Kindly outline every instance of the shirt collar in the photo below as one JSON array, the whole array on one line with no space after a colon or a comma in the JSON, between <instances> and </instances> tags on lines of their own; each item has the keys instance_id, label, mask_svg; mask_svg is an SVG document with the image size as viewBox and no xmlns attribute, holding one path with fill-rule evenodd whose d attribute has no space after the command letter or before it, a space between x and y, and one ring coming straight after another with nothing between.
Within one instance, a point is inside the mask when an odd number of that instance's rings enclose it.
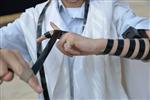
<instances>
[{"instance_id":1,"label":"shirt collar","mask_svg":"<svg viewBox=\"0 0 150 100\"><path fill-rule=\"evenodd\" d=\"M58 0L58 6L59 10L62 9L61 7L65 8L61 0Z\"/></svg>"},{"instance_id":2,"label":"shirt collar","mask_svg":"<svg viewBox=\"0 0 150 100\"><path fill-rule=\"evenodd\" d=\"M84 18L84 14L85 4L86 3L82 4L82 6L78 8L74 8L76 9L78 9L78 13L73 15L69 15L73 18L85 19ZM62 2L61 0L58 0L58 8L60 12L67 9L66 7L65 9L65 7ZM74 9L72 8L68 8L69 9Z\"/></svg>"}]
</instances>

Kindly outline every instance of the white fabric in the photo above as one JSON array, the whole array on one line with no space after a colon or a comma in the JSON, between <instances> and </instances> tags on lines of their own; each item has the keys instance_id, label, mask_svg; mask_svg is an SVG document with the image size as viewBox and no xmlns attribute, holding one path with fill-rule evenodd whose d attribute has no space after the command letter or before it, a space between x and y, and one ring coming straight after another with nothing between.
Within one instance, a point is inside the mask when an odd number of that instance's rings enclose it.
<instances>
[{"instance_id":1,"label":"white fabric","mask_svg":"<svg viewBox=\"0 0 150 100\"><path fill-rule=\"evenodd\" d=\"M125 66L124 67L125 80L128 80L125 82L127 82L126 84L128 96L133 99L135 100L139 99L137 100L149 100L150 98L150 62L145 62L133 60L129 60L125 59L124 62Z\"/></svg>"},{"instance_id":2,"label":"white fabric","mask_svg":"<svg viewBox=\"0 0 150 100\"><path fill-rule=\"evenodd\" d=\"M80 100L100 100L113 99L124 100L128 99L126 94L121 83L121 65L119 57L99 56L82 56L77 58L76 56L73 64L74 82L74 95L75 99ZM149 22L148 19L141 18L134 15L127 5L116 0L91 0L90 4L90 8L87 23L85 29L82 35L93 38L119 38L124 31L131 25L137 28L150 29L148 25ZM25 58L30 60L30 56L34 63L36 60L36 30L38 18L45 4L45 3L39 5L34 8L29 9L16 21L12 24L6 27L0 29L0 34L2 42L0 46L1 47L17 48L21 51ZM48 85L49 93L52 99L53 100L57 99L61 99L70 100L69 75L69 64L67 58L69 57L64 56L55 46L52 51L49 55L44 65L45 67L47 81ZM45 18L42 31L45 32L52 29L49 24L50 21L54 22L57 25L64 30L68 29L61 17L58 10L57 5L58 5L56 0L52 0L51 4L48 9L46 13L46 18ZM48 40L43 42L43 47L45 46ZM8 37L5 40L4 37ZM17 36L20 39L16 39Z\"/></svg>"},{"instance_id":3,"label":"white fabric","mask_svg":"<svg viewBox=\"0 0 150 100\"><path fill-rule=\"evenodd\" d=\"M62 2L60 1L62 0L59 0L58 4L59 2L59 11L60 15L62 18L65 24L68 29L68 31L74 32L77 33L81 33L82 31L84 16L84 3L81 7L75 8L66 8L64 7Z\"/></svg>"}]
</instances>

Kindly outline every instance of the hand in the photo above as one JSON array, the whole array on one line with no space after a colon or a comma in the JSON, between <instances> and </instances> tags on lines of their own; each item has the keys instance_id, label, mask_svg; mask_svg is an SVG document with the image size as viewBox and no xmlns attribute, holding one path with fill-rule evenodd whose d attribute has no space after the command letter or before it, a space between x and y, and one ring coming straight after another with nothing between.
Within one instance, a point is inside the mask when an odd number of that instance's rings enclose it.
<instances>
[{"instance_id":1,"label":"hand","mask_svg":"<svg viewBox=\"0 0 150 100\"><path fill-rule=\"evenodd\" d=\"M20 77L21 77L22 73L26 70L24 69L29 69L29 64L26 63L18 51L14 51L6 49L0 49L0 80L3 81L11 81L13 79L13 75L14 73ZM28 81L27 82L36 92L40 93L42 92L42 88L39 84L37 78L36 79L35 75L31 74L31 75Z\"/></svg>"},{"instance_id":2,"label":"hand","mask_svg":"<svg viewBox=\"0 0 150 100\"><path fill-rule=\"evenodd\" d=\"M103 39L92 39L85 37L82 36L75 33L73 33L69 32L69 33L64 34L57 43L57 46L60 51L66 55L70 56L79 55L91 55L100 53L100 52L104 47L105 46L101 43L104 43ZM52 28L55 30L60 30L60 28L59 28L53 23L51 23ZM43 37L45 36L41 36L38 40L37 38L37 42L41 42L45 39L47 39ZM102 45L99 45L100 44Z\"/></svg>"},{"instance_id":3,"label":"hand","mask_svg":"<svg viewBox=\"0 0 150 100\"><path fill-rule=\"evenodd\" d=\"M66 33L66 34L62 36L60 40L58 41L57 46L58 47L60 51L69 56L73 56L71 55L75 56L76 54L76 56L81 55L93 55L99 53L101 49L100 44L98 47L97 43L101 40L88 38L82 36L75 33Z\"/></svg>"}]
</instances>

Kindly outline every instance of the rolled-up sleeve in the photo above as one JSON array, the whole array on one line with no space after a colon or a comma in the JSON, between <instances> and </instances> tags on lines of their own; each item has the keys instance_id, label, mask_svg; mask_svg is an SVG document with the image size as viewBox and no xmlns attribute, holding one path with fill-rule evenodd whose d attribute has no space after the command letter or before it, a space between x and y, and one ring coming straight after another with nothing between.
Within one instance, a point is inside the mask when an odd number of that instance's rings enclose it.
<instances>
[{"instance_id":1,"label":"rolled-up sleeve","mask_svg":"<svg viewBox=\"0 0 150 100\"><path fill-rule=\"evenodd\" d=\"M113 18L116 25L116 28L118 32L118 35L121 36L124 31L130 26L135 27L137 29L150 29L150 20L149 18L141 17L137 16L132 10L129 6L127 2L127 0L115 0L114 4L113 7L114 5L113 14Z\"/></svg>"}]
</instances>

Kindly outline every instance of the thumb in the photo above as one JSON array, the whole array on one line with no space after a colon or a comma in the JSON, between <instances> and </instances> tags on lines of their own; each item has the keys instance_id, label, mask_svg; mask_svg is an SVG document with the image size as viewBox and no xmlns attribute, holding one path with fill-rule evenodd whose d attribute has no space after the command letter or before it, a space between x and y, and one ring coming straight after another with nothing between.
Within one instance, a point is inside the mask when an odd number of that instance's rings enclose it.
<instances>
[{"instance_id":1,"label":"thumb","mask_svg":"<svg viewBox=\"0 0 150 100\"><path fill-rule=\"evenodd\" d=\"M52 22L50 22L51 27L55 30L61 30L59 27Z\"/></svg>"},{"instance_id":2,"label":"thumb","mask_svg":"<svg viewBox=\"0 0 150 100\"><path fill-rule=\"evenodd\" d=\"M32 75L28 81L28 83L32 89L34 89L37 93L41 93L43 90L37 79L35 75Z\"/></svg>"}]
</instances>

